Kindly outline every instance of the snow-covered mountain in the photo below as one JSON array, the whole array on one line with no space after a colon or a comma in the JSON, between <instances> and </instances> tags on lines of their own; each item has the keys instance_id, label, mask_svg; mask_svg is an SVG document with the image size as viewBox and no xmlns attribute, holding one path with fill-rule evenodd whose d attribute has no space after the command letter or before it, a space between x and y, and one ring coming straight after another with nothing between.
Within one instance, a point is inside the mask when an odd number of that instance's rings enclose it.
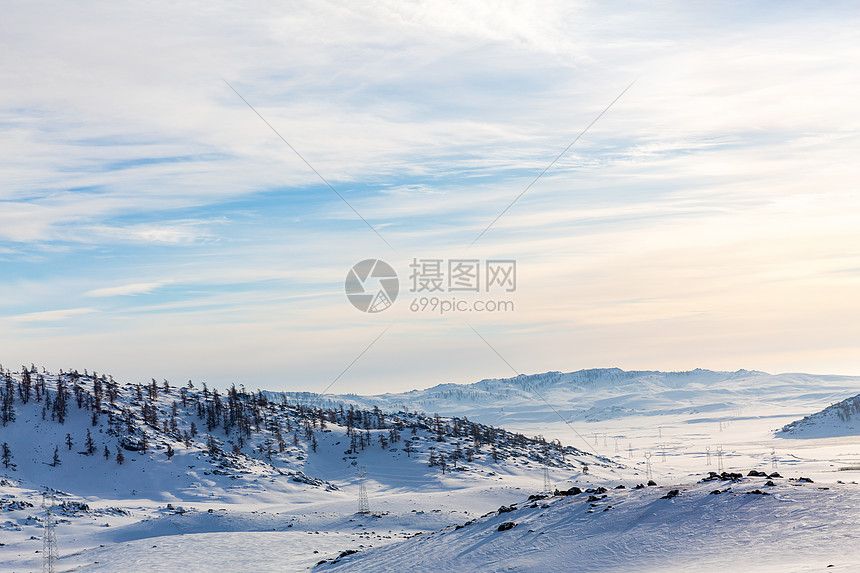
<instances>
[{"instance_id":1,"label":"snow-covered mountain","mask_svg":"<svg viewBox=\"0 0 860 573\"><path fill-rule=\"evenodd\" d=\"M377 396L317 395L171 385L165 381L122 385L106 375L75 371L53 374L30 367L17 372L0 371L0 444L7 455L0 457L0 571L28 571L41 568L42 493L55 493L60 571L143 571L402 570L521 571L565 570L571 562L581 570L688 571L692 559L705 571L744 565L763 571L782 571L790 561L798 570L821 569L851 571L860 554L848 550L860 536L860 523L848 508L860 501L860 457L853 438L844 434L796 440L794 433L774 430L857 392L858 377L695 370L681 373L608 369L526 376ZM854 419L857 400L808 417L826 427ZM356 513L365 492L370 513ZM767 544L752 552L750 539Z\"/></svg>"},{"instance_id":2,"label":"snow-covered mountain","mask_svg":"<svg viewBox=\"0 0 860 573\"><path fill-rule=\"evenodd\" d=\"M778 434L783 437L802 438L814 438L844 436L860 436L860 393L835 403L818 412L792 422L782 427Z\"/></svg>"},{"instance_id":3,"label":"snow-covered mountain","mask_svg":"<svg viewBox=\"0 0 860 573\"><path fill-rule=\"evenodd\" d=\"M507 507L466 523L413 537L403 542L343 556L318 565L316 572L460 571L500 572L505 571L624 571L647 572L685 571L854 571L860 556L860 548L850 543L833 552L835 539L857 539L859 520L848 507L860 502L860 488L855 484L838 484L824 488L804 480L733 475L681 486L649 487L638 489L600 488L571 495L549 497L535 496L514 507Z\"/></svg>"},{"instance_id":4,"label":"snow-covered mountain","mask_svg":"<svg viewBox=\"0 0 860 573\"><path fill-rule=\"evenodd\" d=\"M320 402L333 406L345 404L363 408L378 407L386 411L415 410L457 416L467 415L471 420L514 428L558 421L558 413L568 422L599 422L639 416L693 415L706 414L716 417L733 416L756 405L771 406L805 413L810 404L828 403L854 393L860 388L860 377L842 376L820 376L792 373L774 375L759 371L741 370L729 372L698 369L684 372L626 371L616 368L582 370L568 373L554 372L500 379L488 379L470 384L441 384L427 389L377 395L335 394L320 395L304 392L285 392L269 394L274 399L284 399L292 403Z\"/></svg>"},{"instance_id":5,"label":"snow-covered mountain","mask_svg":"<svg viewBox=\"0 0 860 573\"><path fill-rule=\"evenodd\" d=\"M260 519L237 518L235 513L308 504L338 507L338 516L355 514L359 469L366 474L365 485L372 491L412 491L420 483L427 491L443 491L453 482L494 488L503 475L529 475L538 484L544 467L559 475L578 475L587 470L594 477L623 467L619 464L554 440L511 432L459 418L432 416L425 414L287 404L262 394L232 387L223 392L190 384L180 387L153 380L146 384L120 384L107 375L77 371L50 373L31 367L18 372L0 371L0 501L7 521L0 523L4 555L24 550L41 531L41 494L54 492L63 526L70 523L75 537L127 542L138 538L140 520L176 516L184 525L196 521L185 514L230 505L232 521L240 521L253 530L261 526ZM422 519L416 516L409 526L414 530L433 529L450 522L440 518ZM123 524L123 532L107 536L95 527ZM424 515L439 506L416 503ZM293 527L286 518L280 518L273 527ZM268 531L274 519L261 521Z\"/></svg>"}]
</instances>

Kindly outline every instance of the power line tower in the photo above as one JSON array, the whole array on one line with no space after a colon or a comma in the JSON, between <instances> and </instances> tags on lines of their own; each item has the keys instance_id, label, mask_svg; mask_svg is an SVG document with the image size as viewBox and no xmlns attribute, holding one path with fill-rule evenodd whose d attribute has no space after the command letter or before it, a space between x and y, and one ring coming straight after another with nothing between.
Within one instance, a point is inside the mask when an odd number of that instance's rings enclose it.
<instances>
[{"instance_id":1,"label":"power line tower","mask_svg":"<svg viewBox=\"0 0 860 573\"><path fill-rule=\"evenodd\" d=\"M43 498L41 507L46 511L45 519L43 524L44 528L43 537L43 573L55 573L55 563L58 557L54 517L52 512L55 504L53 494L50 495L50 506L46 501L46 497L43 493Z\"/></svg>"},{"instance_id":2,"label":"power line tower","mask_svg":"<svg viewBox=\"0 0 860 573\"><path fill-rule=\"evenodd\" d=\"M646 478L649 482L653 479L652 475L652 468L650 459L652 455L650 451L645 451L644 455L646 459Z\"/></svg>"},{"instance_id":3,"label":"power line tower","mask_svg":"<svg viewBox=\"0 0 860 573\"><path fill-rule=\"evenodd\" d=\"M544 466L543 471L543 492L552 493L552 488L550 480L549 472L548 467Z\"/></svg>"},{"instance_id":4,"label":"power line tower","mask_svg":"<svg viewBox=\"0 0 860 573\"><path fill-rule=\"evenodd\" d=\"M777 457L775 452L775 448L772 448L771 455L771 463L772 469L776 469L778 465L777 461Z\"/></svg>"},{"instance_id":5,"label":"power line tower","mask_svg":"<svg viewBox=\"0 0 860 573\"><path fill-rule=\"evenodd\" d=\"M723 451L722 446L718 446L716 451L718 458L718 467L717 471L722 473L723 469Z\"/></svg>"},{"instance_id":6,"label":"power line tower","mask_svg":"<svg viewBox=\"0 0 860 573\"><path fill-rule=\"evenodd\" d=\"M706 455L706 465L711 465L711 456L710 447L709 445L705 447Z\"/></svg>"},{"instance_id":7,"label":"power line tower","mask_svg":"<svg viewBox=\"0 0 860 573\"><path fill-rule=\"evenodd\" d=\"M358 511L359 514L368 514L370 513L365 480L366 474L367 476L366 466L362 465L357 467L357 475L359 479L359 488Z\"/></svg>"}]
</instances>

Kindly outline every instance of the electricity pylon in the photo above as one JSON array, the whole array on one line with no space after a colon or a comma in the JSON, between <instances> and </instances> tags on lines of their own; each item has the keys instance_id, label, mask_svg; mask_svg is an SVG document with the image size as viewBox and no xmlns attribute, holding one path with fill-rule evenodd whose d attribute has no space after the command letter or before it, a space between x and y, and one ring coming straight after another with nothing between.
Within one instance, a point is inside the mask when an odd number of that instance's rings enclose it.
<instances>
[{"instance_id":1,"label":"electricity pylon","mask_svg":"<svg viewBox=\"0 0 860 573\"><path fill-rule=\"evenodd\" d=\"M57 543L56 539L55 524L52 512L54 505L54 496L50 494L50 506L46 502L46 497L43 493L43 498L41 507L46 511L45 519L43 524L44 528L43 537L43 573L55 573L55 563L58 557Z\"/></svg>"},{"instance_id":2,"label":"electricity pylon","mask_svg":"<svg viewBox=\"0 0 860 573\"><path fill-rule=\"evenodd\" d=\"M370 513L366 487L365 478L367 473L366 466L362 465L357 467L357 475L359 479L359 489L358 512L360 514L368 514Z\"/></svg>"}]
</instances>

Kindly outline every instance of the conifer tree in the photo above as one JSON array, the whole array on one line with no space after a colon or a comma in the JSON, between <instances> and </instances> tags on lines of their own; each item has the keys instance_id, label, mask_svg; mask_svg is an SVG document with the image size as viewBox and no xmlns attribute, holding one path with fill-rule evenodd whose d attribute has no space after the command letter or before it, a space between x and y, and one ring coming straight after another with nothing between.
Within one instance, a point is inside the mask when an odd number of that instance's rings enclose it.
<instances>
[{"instance_id":1,"label":"conifer tree","mask_svg":"<svg viewBox=\"0 0 860 573\"><path fill-rule=\"evenodd\" d=\"M12 457L11 450L8 445L5 441L0 448L1 453L0 458L5 469L10 469L14 470L16 466L12 461Z\"/></svg>"},{"instance_id":2,"label":"conifer tree","mask_svg":"<svg viewBox=\"0 0 860 573\"><path fill-rule=\"evenodd\" d=\"M87 429L87 434L85 442L85 446L87 455L92 455L96 452L96 447L91 435L90 429Z\"/></svg>"}]
</instances>

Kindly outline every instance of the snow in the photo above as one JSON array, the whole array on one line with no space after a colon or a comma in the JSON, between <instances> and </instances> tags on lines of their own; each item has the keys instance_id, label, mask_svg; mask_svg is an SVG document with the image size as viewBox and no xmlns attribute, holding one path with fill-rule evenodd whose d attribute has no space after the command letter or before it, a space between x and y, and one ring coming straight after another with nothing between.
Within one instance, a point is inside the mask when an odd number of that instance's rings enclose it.
<instances>
[{"instance_id":1,"label":"snow","mask_svg":"<svg viewBox=\"0 0 860 573\"><path fill-rule=\"evenodd\" d=\"M41 403L15 404L16 421L0 428L0 441L10 444L16 469L0 470L0 571L31 571L41 568L42 495L46 487L58 490L57 501L85 503L88 509L58 509L59 571L221 570L226 571L390 570L527 571L567 570L674 571L754 568L759 571L855 570L860 530L852 509L859 501L860 448L852 415L843 419L834 403L857 394L860 378L748 371L668 373L607 369L482 381L465 387L451 384L396 395L327 397L385 411L420 410L464 417L593 452L573 450L542 465L540 446L508 447L495 462L485 446L473 461L445 473L426 464L431 447L450 455L458 439L437 442L429 426L383 449L377 440L389 430L370 428L371 445L347 454L350 443L340 422L314 431L319 450L314 453L301 428L271 460L259 448L275 435L262 423L238 454L209 455L205 426L192 406L178 409L180 431L196 420L202 433L188 446L160 429L136 422L138 439L145 431L151 446L147 453L125 451L127 461L119 466L114 459L119 436L108 431L105 416L93 427L90 412L71 403L65 425L41 417ZM542 487L545 466L555 489L607 487L607 498L588 503L586 494L529 501ZM751 469L783 474L767 487L766 478L746 477L737 483L698 481L717 468L745 474ZM366 466L371 515L357 515L357 464ZM281 422L302 420L296 407L275 405L270 415ZM175 387L154 400L163 421L179 393ZM118 403L138 411L141 405L127 386ZM87 428L99 447L94 457L82 454ZM236 436L217 428L212 433L225 451ZM645 453L649 451L655 487L631 488L648 480ZM564 422L531 391L536 388L565 418ZM427 425L433 420L402 413L401 419ZM407 456L402 444L412 437L416 451ZM50 466L55 444L62 464ZM507 520L518 524L505 532L497 528ZM67 432L74 437L71 451L63 444ZM165 454L168 442L177 452L170 460ZM52 393L57 377L45 374ZM92 389L91 379L82 378L82 387ZM502 505L519 509L497 514ZM814 483L787 479L808 476ZM112 458L101 457L106 443ZM660 499L674 489L678 497Z\"/></svg>"},{"instance_id":2,"label":"snow","mask_svg":"<svg viewBox=\"0 0 860 573\"><path fill-rule=\"evenodd\" d=\"M721 570L790 571L828 570L855 571L860 554L856 541L860 517L850 509L860 502L860 485L838 485L822 491L817 485L777 479L778 486L764 487L765 478L747 478L741 482L649 487L639 490L608 490L608 497L589 504L586 493L533 503L523 500L516 511L490 515L460 529L450 528L412 538L402 543L347 556L334 565L319 567L318 571L557 571L570 570L585 571L711 571ZM515 522L517 526L504 532L497 530L503 522ZM677 498L663 499L675 486L681 490ZM714 495L709 492L719 488L730 492ZM765 490L769 495L749 494L755 490Z\"/></svg>"},{"instance_id":3,"label":"snow","mask_svg":"<svg viewBox=\"0 0 860 573\"><path fill-rule=\"evenodd\" d=\"M779 432L777 436L795 438L810 438L844 436L854 436L860 434L860 395L856 395L837 402L816 413L786 425Z\"/></svg>"}]
</instances>

